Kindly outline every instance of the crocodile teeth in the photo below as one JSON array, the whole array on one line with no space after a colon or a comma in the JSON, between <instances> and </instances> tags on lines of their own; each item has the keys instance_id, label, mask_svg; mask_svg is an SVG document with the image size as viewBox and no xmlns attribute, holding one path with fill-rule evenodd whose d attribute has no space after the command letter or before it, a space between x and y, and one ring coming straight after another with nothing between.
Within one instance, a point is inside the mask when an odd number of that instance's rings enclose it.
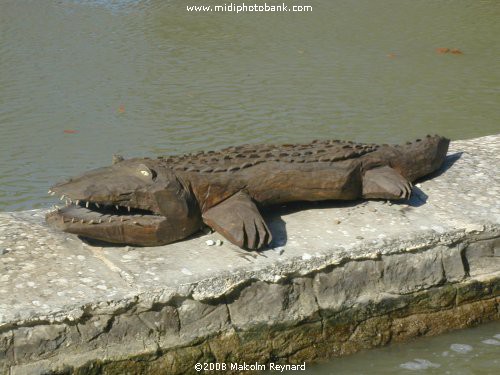
<instances>
[{"instance_id":1,"label":"crocodile teeth","mask_svg":"<svg viewBox=\"0 0 500 375\"><path fill-rule=\"evenodd\" d=\"M74 223L76 221L75 218L72 218L71 221L71 223Z\"/></svg>"},{"instance_id":2,"label":"crocodile teeth","mask_svg":"<svg viewBox=\"0 0 500 375\"><path fill-rule=\"evenodd\" d=\"M108 221L110 224L112 222L112 218L110 217Z\"/></svg>"},{"instance_id":3,"label":"crocodile teeth","mask_svg":"<svg viewBox=\"0 0 500 375\"><path fill-rule=\"evenodd\" d=\"M127 206L128 213L129 212L131 211L131 207L129 206Z\"/></svg>"},{"instance_id":4,"label":"crocodile teeth","mask_svg":"<svg viewBox=\"0 0 500 375\"><path fill-rule=\"evenodd\" d=\"M117 205L115 205L116 210L119 210L119 206Z\"/></svg>"},{"instance_id":5,"label":"crocodile teeth","mask_svg":"<svg viewBox=\"0 0 500 375\"><path fill-rule=\"evenodd\" d=\"M85 205L86 208L89 208L89 202L87 201Z\"/></svg>"},{"instance_id":6,"label":"crocodile teeth","mask_svg":"<svg viewBox=\"0 0 500 375\"><path fill-rule=\"evenodd\" d=\"M60 201L64 200L65 196L64 194L60 197Z\"/></svg>"},{"instance_id":7,"label":"crocodile teeth","mask_svg":"<svg viewBox=\"0 0 500 375\"><path fill-rule=\"evenodd\" d=\"M121 216L120 221L123 222L124 220L123 216L122 218Z\"/></svg>"},{"instance_id":8,"label":"crocodile teeth","mask_svg":"<svg viewBox=\"0 0 500 375\"><path fill-rule=\"evenodd\" d=\"M84 224L85 222L82 218L80 221L81 224Z\"/></svg>"},{"instance_id":9,"label":"crocodile teeth","mask_svg":"<svg viewBox=\"0 0 500 375\"><path fill-rule=\"evenodd\" d=\"M95 203L96 207L99 208L100 208L100 205L97 203Z\"/></svg>"},{"instance_id":10,"label":"crocodile teeth","mask_svg":"<svg viewBox=\"0 0 500 375\"><path fill-rule=\"evenodd\" d=\"M77 205L79 205L80 201L81 200L76 200L75 203Z\"/></svg>"},{"instance_id":11,"label":"crocodile teeth","mask_svg":"<svg viewBox=\"0 0 500 375\"><path fill-rule=\"evenodd\" d=\"M99 219L98 222L100 225L102 223L102 219Z\"/></svg>"},{"instance_id":12,"label":"crocodile teeth","mask_svg":"<svg viewBox=\"0 0 500 375\"><path fill-rule=\"evenodd\" d=\"M94 224L94 220L90 220L89 223L90 224Z\"/></svg>"}]
</instances>

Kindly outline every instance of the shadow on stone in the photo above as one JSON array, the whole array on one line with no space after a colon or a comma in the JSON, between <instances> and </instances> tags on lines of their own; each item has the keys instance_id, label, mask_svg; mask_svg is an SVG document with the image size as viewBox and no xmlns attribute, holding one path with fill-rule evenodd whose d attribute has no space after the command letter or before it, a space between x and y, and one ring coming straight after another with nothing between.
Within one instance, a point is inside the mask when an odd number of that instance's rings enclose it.
<instances>
[{"instance_id":1,"label":"shadow on stone","mask_svg":"<svg viewBox=\"0 0 500 375\"><path fill-rule=\"evenodd\" d=\"M78 236L79 239L86 244L90 246L97 247L120 247L124 248L130 245L112 243L99 240L81 236Z\"/></svg>"},{"instance_id":2,"label":"shadow on stone","mask_svg":"<svg viewBox=\"0 0 500 375\"><path fill-rule=\"evenodd\" d=\"M407 202L408 205L412 207L419 207L423 205L427 202L428 196L428 195L424 193L421 189L415 186L413 186L412 190L412 194L410 198Z\"/></svg>"},{"instance_id":3,"label":"shadow on stone","mask_svg":"<svg viewBox=\"0 0 500 375\"><path fill-rule=\"evenodd\" d=\"M414 182L416 183L420 183L437 177L443 174L452 167L455 162L459 160L463 153L462 152L458 152L447 156L443 165L440 169L429 175L428 175L421 179ZM423 205L427 202L428 196L426 193L416 186L413 185L412 194L409 200L404 202L393 202L396 204L406 204L412 207L419 207Z\"/></svg>"},{"instance_id":4,"label":"shadow on stone","mask_svg":"<svg viewBox=\"0 0 500 375\"><path fill-rule=\"evenodd\" d=\"M81 241L90 246L96 247L111 248L124 248L128 247L139 248L146 247L148 246L134 245L132 244L114 243L104 241L81 236L77 236ZM206 234L201 230L193 234L176 242L180 242L200 237Z\"/></svg>"},{"instance_id":5,"label":"shadow on stone","mask_svg":"<svg viewBox=\"0 0 500 375\"><path fill-rule=\"evenodd\" d=\"M442 167L436 171L416 181L416 183L423 182L429 180L430 180L443 174L455 164L461 157L463 153L464 152L456 152L456 153L448 155L447 156Z\"/></svg>"}]
</instances>

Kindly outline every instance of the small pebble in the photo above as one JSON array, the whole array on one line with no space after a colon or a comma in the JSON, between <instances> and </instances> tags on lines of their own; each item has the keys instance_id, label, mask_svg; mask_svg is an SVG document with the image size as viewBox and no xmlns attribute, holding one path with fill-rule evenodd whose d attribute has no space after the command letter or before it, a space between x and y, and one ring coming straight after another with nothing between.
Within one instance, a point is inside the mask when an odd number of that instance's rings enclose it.
<instances>
[{"instance_id":1,"label":"small pebble","mask_svg":"<svg viewBox=\"0 0 500 375\"><path fill-rule=\"evenodd\" d=\"M356 236L356 240L357 239L361 240L365 238L361 236Z\"/></svg>"},{"instance_id":2,"label":"small pebble","mask_svg":"<svg viewBox=\"0 0 500 375\"><path fill-rule=\"evenodd\" d=\"M337 219L337 220L334 221L335 224L340 224L341 222L341 221Z\"/></svg>"},{"instance_id":3,"label":"small pebble","mask_svg":"<svg viewBox=\"0 0 500 375\"><path fill-rule=\"evenodd\" d=\"M215 241L214 241L210 239L210 240L205 241L205 242L207 246L211 246L215 245Z\"/></svg>"},{"instance_id":4,"label":"small pebble","mask_svg":"<svg viewBox=\"0 0 500 375\"><path fill-rule=\"evenodd\" d=\"M220 240L216 240L215 243L216 246L220 246L224 243Z\"/></svg>"}]
</instances>

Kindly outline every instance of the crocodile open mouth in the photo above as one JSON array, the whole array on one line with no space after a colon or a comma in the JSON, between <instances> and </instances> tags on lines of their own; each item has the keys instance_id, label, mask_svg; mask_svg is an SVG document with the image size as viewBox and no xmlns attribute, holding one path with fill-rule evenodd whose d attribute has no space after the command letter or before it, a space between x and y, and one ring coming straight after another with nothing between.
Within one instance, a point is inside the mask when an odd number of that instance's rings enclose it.
<instances>
[{"instance_id":1,"label":"crocodile open mouth","mask_svg":"<svg viewBox=\"0 0 500 375\"><path fill-rule=\"evenodd\" d=\"M164 217L151 211L122 205L103 202L96 202L80 200L74 200L65 195L61 195L60 200L65 202L65 206L61 207L55 206L53 210L46 215L53 219L58 218L61 225L68 226L72 224L83 224L92 225L122 223L132 225L150 225L156 222L164 220ZM55 192L49 190L49 195L55 195Z\"/></svg>"}]
</instances>

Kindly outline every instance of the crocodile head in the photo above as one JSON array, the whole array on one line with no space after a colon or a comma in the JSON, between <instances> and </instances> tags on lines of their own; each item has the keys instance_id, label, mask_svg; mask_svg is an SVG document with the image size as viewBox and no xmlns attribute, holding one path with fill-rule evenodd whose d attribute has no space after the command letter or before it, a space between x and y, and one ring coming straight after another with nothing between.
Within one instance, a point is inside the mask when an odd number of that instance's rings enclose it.
<instances>
[{"instance_id":1,"label":"crocodile head","mask_svg":"<svg viewBox=\"0 0 500 375\"><path fill-rule=\"evenodd\" d=\"M150 246L169 243L184 238L200 229L201 225L201 217L197 203L192 194L188 185L184 182L169 168L149 159L128 159L107 167L96 169L68 181L56 184L48 191L52 195L58 194L66 204L64 208L48 213L46 218L48 223L67 232L108 242Z\"/></svg>"}]
</instances>

